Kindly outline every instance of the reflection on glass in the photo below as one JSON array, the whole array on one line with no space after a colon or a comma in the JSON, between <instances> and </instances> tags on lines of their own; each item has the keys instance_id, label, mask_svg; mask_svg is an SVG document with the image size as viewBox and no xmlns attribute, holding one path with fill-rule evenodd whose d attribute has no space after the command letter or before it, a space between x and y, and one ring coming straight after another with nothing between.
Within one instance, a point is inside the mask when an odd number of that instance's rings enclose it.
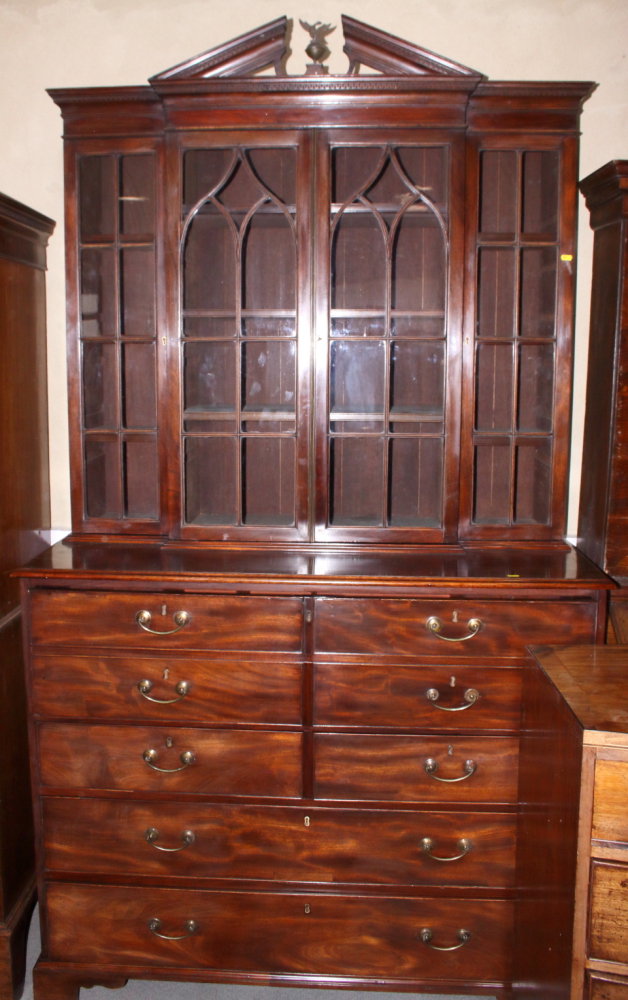
<instances>
[{"instance_id":1,"label":"reflection on glass","mask_svg":"<svg viewBox=\"0 0 628 1000\"><path fill-rule=\"evenodd\" d=\"M440 225L433 214L423 215L405 215L396 227L392 249L391 302L394 309L435 312L443 314L445 306L446 276L446 250Z\"/></svg>"},{"instance_id":2,"label":"reflection on glass","mask_svg":"<svg viewBox=\"0 0 628 1000\"><path fill-rule=\"evenodd\" d=\"M216 342L212 343L198 342L186 342L184 346L184 403L187 414L197 411L227 411L235 409L236 393L236 352L234 343Z\"/></svg>"},{"instance_id":3,"label":"reflection on glass","mask_svg":"<svg viewBox=\"0 0 628 1000\"><path fill-rule=\"evenodd\" d=\"M393 343L391 355L391 379L390 413L398 422L403 414L442 417L444 406L444 365L445 351L443 342L425 342L404 341Z\"/></svg>"},{"instance_id":4,"label":"reflection on glass","mask_svg":"<svg viewBox=\"0 0 628 1000\"><path fill-rule=\"evenodd\" d=\"M383 309L386 301L386 249L384 237L377 219L370 212L366 214L344 214L335 229L332 247L332 309Z\"/></svg>"},{"instance_id":5,"label":"reflection on glass","mask_svg":"<svg viewBox=\"0 0 628 1000\"><path fill-rule=\"evenodd\" d=\"M283 411L294 415L296 398L295 373L296 345L293 340L288 342L274 341L254 341L242 345L243 359L242 365L243 379L242 403L244 413L260 411L271 413Z\"/></svg>"},{"instance_id":6,"label":"reflection on glass","mask_svg":"<svg viewBox=\"0 0 628 1000\"><path fill-rule=\"evenodd\" d=\"M338 418L339 413L355 413L360 414L383 413L384 401L385 348L382 342L333 341L331 345L330 398L330 414Z\"/></svg>"},{"instance_id":7,"label":"reflection on glass","mask_svg":"<svg viewBox=\"0 0 628 1000\"><path fill-rule=\"evenodd\" d=\"M145 241L153 240L154 232L155 195L154 190L154 154L136 154L120 156L119 200L120 204L120 234Z\"/></svg>"}]
</instances>

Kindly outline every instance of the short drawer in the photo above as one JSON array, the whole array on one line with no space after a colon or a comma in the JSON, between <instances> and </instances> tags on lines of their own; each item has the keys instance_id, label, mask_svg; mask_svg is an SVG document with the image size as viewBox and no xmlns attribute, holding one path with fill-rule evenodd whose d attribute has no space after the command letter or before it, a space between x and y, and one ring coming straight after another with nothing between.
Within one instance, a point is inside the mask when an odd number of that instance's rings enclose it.
<instances>
[{"instance_id":1,"label":"short drawer","mask_svg":"<svg viewBox=\"0 0 628 1000\"><path fill-rule=\"evenodd\" d=\"M593 602L507 601L402 600L321 598L316 601L315 623L315 647L317 652L369 655L438 656L450 658L476 656L523 656L525 645L591 642L594 637L596 606ZM440 621L439 632L430 631L425 624L432 618ZM482 624L476 633L468 624L478 619Z\"/></svg>"},{"instance_id":2,"label":"short drawer","mask_svg":"<svg viewBox=\"0 0 628 1000\"><path fill-rule=\"evenodd\" d=\"M367 977L376 979L441 978L458 981L507 979L510 974L509 952L512 939L512 904L504 901L351 896L290 893L283 894L78 885L49 883L46 890L51 960L77 963L227 969L250 972ZM430 945L449 947L460 944L460 930L469 933L465 943L455 951L436 951ZM151 925L158 933L182 940L164 940L151 931ZM429 930L431 940L423 944L421 931Z\"/></svg>"},{"instance_id":3,"label":"short drawer","mask_svg":"<svg viewBox=\"0 0 628 1000\"><path fill-rule=\"evenodd\" d=\"M367 735L319 734L314 736L315 758L315 797L325 799L352 799L394 801L469 802L514 803L517 799L518 759L518 739L506 737L430 737Z\"/></svg>"},{"instance_id":4,"label":"short drawer","mask_svg":"<svg viewBox=\"0 0 628 1000\"><path fill-rule=\"evenodd\" d=\"M511 888L514 882L515 822L514 815L470 812L422 812L383 810L332 809L195 803L133 802L103 799L48 797L43 799L46 868L50 870L80 873L246 879L330 883Z\"/></svg>"},{"instance_id":5,"label":"short drawer","mask_svg":"<svg viewBox=\"0 0 628 1000\"><path fill-rule=\"evenodd\" d=\"M617 978L612 975L606 975L602 973L595 973L589 972L587 975L587 982L585 992L585 1000L628 1000L628 978Z\"/></svg>"},{"instance_id":6,"label":"short drawer","mask_svg":"<svg viewBox=\"0 0 628 1000\"><path fill-rule=\"evenodd\" d=\"M43 787L191 792L196 793L297 797L301 795L301 734L292 732L254 732L243 730L166 729L162 728L44 723L39 728L39 768ZM143 756L151 750L155 753L149 764ZM185 754L191 754L193 759L187 764Z\"/></svg>"},{"instance_id":7,"label":"short drawer","mask_svg":"<svg viewBox=\"0 0 628 1000\"><path fill-rule=\"evenodd\" d=\"M161 647L168 649L193 649L298 653L302 646L303 601L299 598L163 594L148 593L82 592L33 590L30 607L33 643L43 645L131 647L144 650ZM144 629L136 620L140 611L148 611L151 616ZM181 611L189 616L186 624L178 628L175 617Z\"/></svg>"},{"instance_id":8,"label":"short drawer","mask_svg":"<svg viewBox=\"0 0 628 1000\"><path fill-rule=\"evenodd\" d=\"M297 663L200 658L189 655L185 657L151 658L147 656L77 656L58 654L34 654L32 661L33 712L42 717L119 720L126 719L195 722L240 722L299 725L301 719L301 666Z\"/></svg>"},{"instance_id":9,"label":"short drawer","mask_svg":"<svg viewBox=\"0 0 628 1000\"><path fill-rule=\"evenodd\" d=\"M628 761L614 761L597 759L595 767L595 775L592 838L626 846L628 862Z\"/></svg>"},{"instance_id":10,"label":"short drawer","mask_svg":"<svg viewBox=\"0 0 628 1000\"><path fill-rule=\"evenodd\" d=\"M314 696L314 721L316 725L343 726L392 726L402 728L493 728L518 729L520 720L521 676L518 669L432 666L428 668L397 664L393 669L366 664L339 663L331 664L320 663L315 665Z\"/></svg>"},{"instance_id":11,"label":"short drawer","mask_svg":"<svg viewBox=\"0 0 628 1000\"><path fill-rule=\"evenodd\" d=\"M591 866L588 956L592 959L628 963L628 865L608 862L592 861Z\"/></svg>"}]
</instances>

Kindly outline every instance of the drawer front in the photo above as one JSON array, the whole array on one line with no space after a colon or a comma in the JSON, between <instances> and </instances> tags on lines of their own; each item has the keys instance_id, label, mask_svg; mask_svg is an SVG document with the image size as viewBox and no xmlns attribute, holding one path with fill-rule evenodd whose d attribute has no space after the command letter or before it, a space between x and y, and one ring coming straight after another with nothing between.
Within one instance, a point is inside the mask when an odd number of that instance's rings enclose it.
<instances>
[{"instance_id":1,"label":"drawer front","mask_svg":"<svg viewBox=\"0 0 628 1000\"><path fill-rule=\"evenodd\" d=\"M253 732L241 730L165 729L161 728L43 723L39 730L39 759L41 782L44 787L192 792L197 793L297 797L301 796L301 734L291 732ZM144 751L156 751L152 766L143 759ZM193 754L193 761L187 764L180 758L188 752ZM174 745L167 747L169 737Z\"/></svg>"},{"instance_id":2,"label":"drawer front","mask_svg":"<svg viewBox=\"0 0 628 1000\"><path fill-rule=\"evenodd\" d=\"M50 938L50 959L90 964L119 964L222 969L255 972L387 978L428 978L503 980L510 975L508 956L512 937L512 904L503 901L349 897L337 895L208 892L193 890L48 884L47 897ZM422 942L419 934L423 928L431 929L433 945L456 946L460 929L469 931L469 941L456 951L438 952ZM186 922L194 921L196 929L181 940L163 940L149 930L149 921L159 919L158 932L171 936L186 935Z\"/></svg>"},{"instance_id":3,"label":"drawer front","mask_svg":"<svg viewBox=\"0 0 628 1000\"><path fill-rule=\"evenodd\" d=\"M34 590L31 595L32 641L36 644L49 645L134 647L144 650L162 647L170 650L193 649L298 653L302 646L303 601L298 598L271 598L248 596L219 596L176 594L46 591ZM160 634L149 633L135 620L139 611L149 611L151 618L147 626ZM164 634L177 627L173 616L183 610L190 616L187 624L170 634ZM165 604L166 614L161 613Z\"/></svg>"},{"instance_id":4,"label":"drawer front","mask_svg":"<svg viewBox=\"0 0 628 1000\"><path fill-rule=\"evenodd\" d=\"M587 987L585 991L586 1000L628 1000L628 978L616 978L597 973L587 973Z\"/></svg>"},{"instance_id":5,"label":"drawer front","mask_svg":"<svg viewBox=\"0 0 628 1000\"><path fill-rule=\"evenodd\" d=\"M488 737L474 738L434 736L430 737L366 735L318 734L314 736L315 754L315 797L326 799L349 799L405 801L513 803L517 801L518 755L518 742L516 738Z\"/></svg>"},{"instance_id":6,"label":"drawer front","mask_svg":"<svg viewBox=\"0 0 628 1000\"><path fill-rule=\"evenodd\" d=\"M597 759L595 769L594 802L593 813L592 838L626 845L628 850L628 761L611 761Z\"/></svg>"},{"instance_id":7,"label":"drawer front","mask_svg":"<svg viewBox=\"0 0 628 1000\"><path fill-rule=\"evenodd\" d=\"M152 658L145 656L133 657L41 655L33 656L33 710L41 717L156 720L179 722L244 722L299 725L301 721L301 666L296 663L285 663L184 657Z\"/></svg>"},{"instance_id":8,"label":"drawer front","mask_svg":"<svg viewBox=\"0 0 628 1000\"><path fill-rule=\"evenodd\" d=\"M628 963L628 865L592 861L591 866L591 875L588 956L593 959Z\"/></svg>"},{"instance_id":9,"label":"drawer front","mask_svg":"<svg viewBox=\"0 0 628 1000\"><path fill-rule=\"evenodd\" d=\"M520 717L521 673L515 669L460 667L453 674L453 668L438 666L428 668L397 664L393 670L366 664L335 664L316 664L314 687L314 721L316 725L351 726L393 726L403 728L495 728L518 729Z\"/></svg>"},{"instance_id":10,"label":"drawer front","mask_svg":"<svg viewBox=\"0 0 628 1000\"><path fill-rule=\"evenodd\" d=\"M412 656L468 657L479 655L502 656L523 656L525 645L591 642L594 638L596 606L593 602L564 603L545 601L483 601L347 599L321 598L316 601L315 649L320 653L389 654ZM439 635L428 630L426 623L432 616L439 619L441 626ZM474 635L467 624L475 618L483 622L480 630ZM463 641L446 642L446 638L460 639L468 634L472 637Z\"/></svg>"},{"instance_id":11,"label":"drawer front","mask_svg":"<svg viewBox=\"0 0 628 1000\"><path fill-rule=\"evenodd\" d=\"M374 884L510 887L514 884L515 816L505 814L452 812L444 813L251 806L220 804L181 804L53 797L43 799L46 866L48 870L123 875L143 875ZM423 839L430 838L429 854L420 846ZM445 863L435 858L458 858Z\"/></svg>"}]
</instances>

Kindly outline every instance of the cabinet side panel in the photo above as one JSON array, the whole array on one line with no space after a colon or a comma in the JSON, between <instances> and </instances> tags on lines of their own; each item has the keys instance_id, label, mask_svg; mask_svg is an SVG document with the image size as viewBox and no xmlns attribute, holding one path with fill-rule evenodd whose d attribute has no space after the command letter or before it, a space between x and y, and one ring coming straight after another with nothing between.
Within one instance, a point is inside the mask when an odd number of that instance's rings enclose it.
<instances>
[{"instance_id":1,"label":"cabinet side panel","mask_svg":"<svg viewBox=\"0 0 628 1000\"><path fill-rule=\"evenodd\" d=\"M616 222L595 232L586 407L579 525L578 530L580 548L594 561L606 569L607 498L610 486L610 454L612 445L616 375L615 338L617 315L617 302L624 231L623 222Z\"/></svg>"},{"instance_id":2,"label":"cabinet side panel","mask_svg":"<svg viewBox=\"0 0 628 1000\"><path fill-rule=\"evenodd\" d=\"M551 997L557 1000L568 1000L570 985L581 764L581 731L559 694L535 663L524 670L520 757L518 839L516 884L517 894L515 933L515 977L521 997Z\"/></svg>"}]
</instances>

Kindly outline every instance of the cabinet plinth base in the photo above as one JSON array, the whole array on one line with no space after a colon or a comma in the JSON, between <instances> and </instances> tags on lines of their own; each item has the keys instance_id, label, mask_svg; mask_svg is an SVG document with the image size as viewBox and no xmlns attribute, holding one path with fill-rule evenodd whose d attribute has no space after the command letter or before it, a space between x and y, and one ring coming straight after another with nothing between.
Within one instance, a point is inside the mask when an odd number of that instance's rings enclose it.
<instances>
[{"instance_id":1,"label":"cabinet plinth base","mask_svg":"<svg viewBox=\"0 0 628 1000\"><path fill-rule=\"evenodd\" d=\"M18 1000L22 996L25 978L27 939L32 914L36 900L36 887L34 876L29 881L6 921L0 923L0 1000Z\"/></svg>"}]
</instances>

